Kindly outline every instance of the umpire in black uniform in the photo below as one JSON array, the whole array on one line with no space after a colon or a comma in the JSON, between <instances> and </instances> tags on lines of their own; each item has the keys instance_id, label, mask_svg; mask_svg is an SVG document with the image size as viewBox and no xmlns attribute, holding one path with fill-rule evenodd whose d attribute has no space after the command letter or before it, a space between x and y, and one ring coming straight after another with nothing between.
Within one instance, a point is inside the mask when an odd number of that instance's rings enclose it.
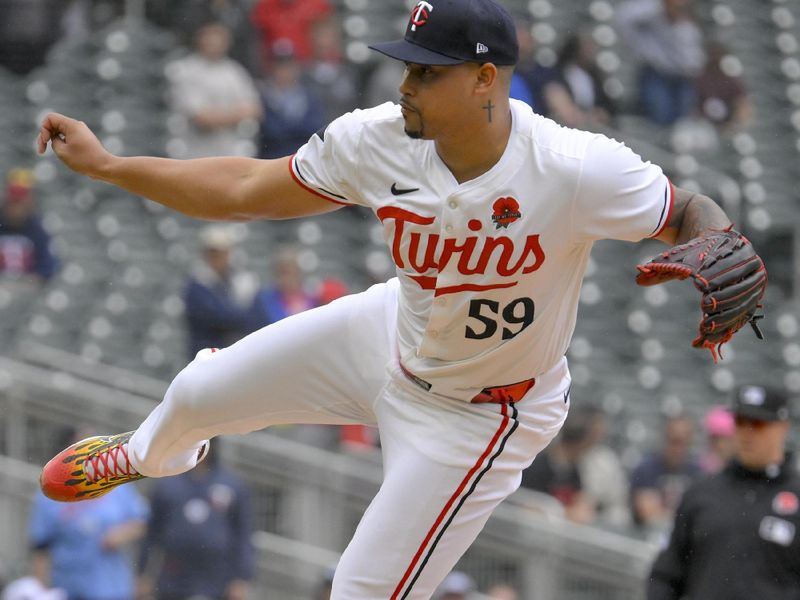
<instances>
[{"instance_id":1,"label":"umpire in black uniform","mask_svg":"<svg viewBox=\"0 0 800 600\"><path fill-rule=\"evenodd\" d=\"M739 388L734 395L732 409L736 424L735 432L736 456L722 472L699 481L687 490L677 511L673 531L668 545L657 558L652 568L646 600L800 600L800 477L785 450L785 443L790 424L790 409L787 395L782 391L762 386L750 385Z\"/></svg>"}]
</instances>

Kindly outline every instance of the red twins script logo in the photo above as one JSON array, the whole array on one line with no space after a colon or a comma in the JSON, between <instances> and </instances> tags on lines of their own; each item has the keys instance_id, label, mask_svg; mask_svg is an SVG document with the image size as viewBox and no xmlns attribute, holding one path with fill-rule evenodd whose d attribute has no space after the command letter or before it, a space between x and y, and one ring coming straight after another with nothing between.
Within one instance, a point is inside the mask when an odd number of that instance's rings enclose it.
<instances>
[{"instance_id":1,"label":"red twins script logo","mask_svg":"<svg viewBox=\"0 0 800 600\"><path fill-rule=\"evenodd\" d=\"M429 13L433 11L433 6L427 2L423 1L419 1L411 13L411 31L416 31L417 26L422 26L426 24L429 17Z\"/></svg>"},{"instance_id":2,"label":"red twins script logo","mask_svg":"<svg viewBox=\"0 0 800 600\"><path fill-rule=\"evenodd\" d=\"M519 203L512 197L503 197L495 201L493 205L493 211L492 220L496 225L496 229L502 228L507 229L509 225L521 217L521 213L519 210Z\"/></svg>"},{"instance_id":3,"label":"red twins script logo","mask_svg":"<svg viewBox=\"0 0 800 600\"><path fill-rule=\"evenodd\" d=\"M506 281L486 284L470 283L447 287L437 287L437 276L426 274L432 271L442 272L453 261L457 261L456 268L461 275L497 275L505 277L532 273L541 267L546 257L539 241L539 234L528 235L521 244L506 236L497 237L472 235L461 240L457 238L441 238L440 234L417 231L406 231L406 225L429 226L435 222L436 217L426 217L398 207L384 206L377 210L377 217L386 225L388 220L395 222L391 246L392 256L397 268L411 270L420 275L407 275L419 284L422 289L435 290L436 296L452 293L514 287L518 281ZM479 232L483 226L480 220L472 219L467 223L470 231ZM508 224L520 218L518 210L516 215L503 216L503 220Z\"/></svg>"}]
</instances>

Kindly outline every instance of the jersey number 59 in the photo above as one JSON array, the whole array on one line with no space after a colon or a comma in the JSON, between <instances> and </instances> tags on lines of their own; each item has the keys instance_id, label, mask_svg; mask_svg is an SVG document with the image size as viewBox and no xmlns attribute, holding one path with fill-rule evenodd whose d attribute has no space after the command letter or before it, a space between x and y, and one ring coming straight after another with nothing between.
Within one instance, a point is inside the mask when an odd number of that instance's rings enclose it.
<instances>
[{"instance_id":1,"label":"jersey number 59","mask_svg":"<svg viewBox=\"0 0 800 600\"><path fill-rule=\"evenodd\" d=\"M533 322L535 310L534 302L531 298L523 297L512 301L501 309L499 302L487 299L472 299L469 305L469 316L481 322L482 326L476 329L467 324L464 336L469 339L485 339L494 335L498 329L498 320L502 319L503 323L502 332L502 340L508 340L519 334ZM506 324L520 326L514 330L510 329Z\"/></svg>"}]
</instances>

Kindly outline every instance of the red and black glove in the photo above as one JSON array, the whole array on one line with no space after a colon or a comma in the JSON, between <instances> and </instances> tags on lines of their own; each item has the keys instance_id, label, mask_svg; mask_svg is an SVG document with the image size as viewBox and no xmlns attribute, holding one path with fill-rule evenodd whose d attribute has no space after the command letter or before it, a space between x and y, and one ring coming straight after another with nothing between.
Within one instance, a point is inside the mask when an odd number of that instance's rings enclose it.
<instances>
[{"instance_id":1,"label":"red and black glove","mask_svg":"<svg viewBox=\"0 0 800 600\"><path fill-rule=\"evenodd\" d=\"M756 322L763 317L761 301L767 285L767 275L764 263L745 236L729 227L723 231L714 231L667 250L645 264L636 266L639 271L635 281L640 285L649 286L675 279L692 278L695 286L702 292L701 307L703 314L699 327L699 334L692 342L693 347L709 349L715 362L722 346L745 324L750 323L759 339L764 338Z\"/></svg>"}]
</instances>

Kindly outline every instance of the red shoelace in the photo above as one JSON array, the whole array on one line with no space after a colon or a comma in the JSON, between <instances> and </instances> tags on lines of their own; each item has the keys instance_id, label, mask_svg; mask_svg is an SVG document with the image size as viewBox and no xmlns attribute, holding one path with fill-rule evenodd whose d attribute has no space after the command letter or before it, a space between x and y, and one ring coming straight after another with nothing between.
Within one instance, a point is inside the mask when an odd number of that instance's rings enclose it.
<instances>
[{"instance_id":1,"label":"red shoelace","mask_svg":"<svg viewBox=\"0 0 800 600\"><path fill-rule=\"evenodd\" d=\"M108 449L100 452L96 455L86 460L84 467L84 472L89 483L94 483L101 479L108 479L114 477L137 475L138 473L132 466L128 458L127 443L123 443Z\"/></svg>"}]
</instances>

